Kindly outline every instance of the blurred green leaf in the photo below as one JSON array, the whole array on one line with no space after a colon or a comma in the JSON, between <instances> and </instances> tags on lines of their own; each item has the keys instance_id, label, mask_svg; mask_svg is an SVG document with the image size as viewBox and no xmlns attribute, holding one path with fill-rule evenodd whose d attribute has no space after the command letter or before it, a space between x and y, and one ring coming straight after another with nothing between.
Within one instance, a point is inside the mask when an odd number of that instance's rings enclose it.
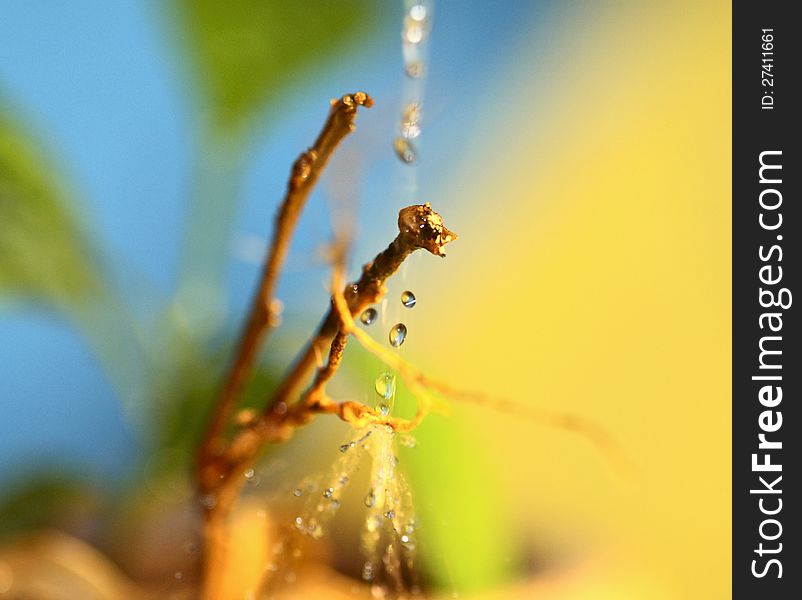
<instances>
[{"instance_id":1,"label":"blurred green leaf","mask_svg":"<svg viewBox=\"0 0 802 600\"><path fill-rule=\"evenodd\" d=\"M91 256L90 246L70 209L66 194L57 182L53 166L49 164L42 152L0 105L0 293L44 301L63 306L77 303L102 287Z\"/></svg>"},{"instance_id":2,"label":"blurred green leaf","mask_svg":"<svg viewBox=\"0 0 802 600\"><path fill-rule=\"evenodd\" d=\"M97 496L86 483L65 473L50 472L46 473L40 472L32 479L15 486L11 491L5 491L0 502L0 540L19 533L46 526L63 525L90 510L97 504Z\"/></svg>"},{"instance_id":3,"label":"blurred green leaf","mask_svg":"<svg viewBox=\"0 0 802 600\"><path fill-rule=\"evenodd\" d=\"M212 113L211 118L214 128L227 133L238 132L265 105L275 100L289 85L307 75L312 67L320 67L335 58L340 51L376 29L371 23L371 18L379 4L368 0L341 0L334 2L319 0L292 2L272 0L177 0L177 17L187 36L190 50Z\"/></svg>"}]
</instances>

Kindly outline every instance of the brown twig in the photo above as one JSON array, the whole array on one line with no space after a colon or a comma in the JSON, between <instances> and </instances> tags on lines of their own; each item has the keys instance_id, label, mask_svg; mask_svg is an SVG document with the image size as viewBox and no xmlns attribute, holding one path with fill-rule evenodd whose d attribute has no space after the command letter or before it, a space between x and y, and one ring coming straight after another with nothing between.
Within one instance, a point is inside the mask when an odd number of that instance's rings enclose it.
<instances>
[{"instance_id":1,"label":"brown twig","mask_svg":"<svg viewBox=\"0 0 802 600\"><path fill-rule=\"evenodd\" d=\"M603 426L590 418L570 412L548 410L525 405L508 399L490 396L480 392L460 390L444 382L429 377L397 354L389 351L365 332L357 327L346 308L342 294L334 298L334 304L340 313L346 331L351 334L370 352L399 373L418 400L418 409L412 421L388 419L388 423L398 431L412 430L433 409L445 409L427 392L433 392L453 400L487 406L504 413L518 415L538 424L562 429L581 435L591 442L619 473L627 477L638 471L635 463L617 439Z\"/></svg>"},{"instance_id":2,"label":"brown twig","mask_svg":"<svg viewBox=\"0 0 802 600\"><path fill-rule=\"evenodd\" d=\"M239 483L238 475L246 470L266 442L285 440L295 427L309 421L315 413L335 413L345 420L356 423L363 419L375 421L376 416L371 408L359 403L335 403L325 395L325 386L338 368L354 316L359 314L367 307L380 301L386 292L385 283L397 270L409 254L419 249L425 249L435 255L444 256L443 247L458 237L445 227L441 217L427 204L408 206L399 212L398 223L399 233L386 249L379 253L373 261L364 266L359 281L344 286L343 292L334 292L331 306L313 338L302 351L290 371L266 405L261 416L249 423L236 433L227 451L220 460L210 464L215 469L206 476L212 485L223 486L229 479ZM302 397L304 401L293 403L295 393L314 366L316 354L329 346L328 362L318 370L310 388ZM335 304L342 297L344 313ZM346 314L348 321L344 322L342 314ZM341 268L335 268L335 273L341 273ZM342 287L338 278L337 288Z\"/></svg>"},{"instance_id":3,"label":"brown twig","mask_svg":"<svg viewBox=\"0 0 802 600\"><path fill-rule=\"evenodd\" d=\"M259 348L277 319L274 308L274 290L285 260L296 223L309 195L330 157L342 139L353 131L358 106L371 107L373 99L362 91L332 101L328 118L313 146L299 156L293 165L286 193L275 220L273 237L259 287L254 297L250 312L233 360L227 374L201 447L200 463L223 451L225 428L227 421L256 358Z\"/></svg>"},{"instance_id":4,"label":"brown twig","mask_svg":"<svg viewBox=\"0 0 802 600\"><path fill-rule=\"evenodd\" d=\"M343 138L353 131L358 106L372 107L373 100L362 91L332 101L328 118L313 146L299 156L293 165L286 193L276 218L271 245L260 283L234 357L213 410L207 431L199 447L197 466L198 487L206 507L204 531L205 543L203 587L203 597L209 600L220 600L228 548L227 519L241 487L231 478L235 469L220 467L229 463L225 456L230 447L226 442L226 427L237 400L256 359L259 348L276 320L274 290L285 260L296 223L311 191L332 154Z\"/></svg>"}]
</instances>

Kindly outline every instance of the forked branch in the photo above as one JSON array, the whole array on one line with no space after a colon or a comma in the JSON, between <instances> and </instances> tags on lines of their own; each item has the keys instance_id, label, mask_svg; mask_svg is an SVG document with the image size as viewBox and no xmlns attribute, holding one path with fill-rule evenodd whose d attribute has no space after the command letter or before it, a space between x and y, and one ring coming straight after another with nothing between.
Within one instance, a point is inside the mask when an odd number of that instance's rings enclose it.
<instances>
[{"instance_id":1,"label":"forked branch","mask_svg":"<svg viewBox=\"0 0 802 600\"><path fill-rule=\"evenodd\" d=\"M225 428L231 412L252 368L260 347L277 320L274 295L276 284L284 263L296 224L309 195L330 157L342 139L354 130L358 106L371 107L373 99L362 91L332 101L328 118L313 146L299 156L293 165L286 193L275 220L272 241L259 286L254 299L233 360L228 371L205 436L201 446L200 459L201 465L211 457L223 453Z\"/></svg>"}]
</instances>

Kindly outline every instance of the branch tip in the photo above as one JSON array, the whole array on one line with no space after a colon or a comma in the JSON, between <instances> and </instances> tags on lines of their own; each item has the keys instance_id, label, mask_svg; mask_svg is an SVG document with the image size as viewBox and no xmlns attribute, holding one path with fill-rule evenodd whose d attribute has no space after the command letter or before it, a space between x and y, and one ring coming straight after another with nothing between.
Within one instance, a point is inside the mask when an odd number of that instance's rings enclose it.
<instances>
[{"instance_id":1,"label":"branch tip","mask_svg":"<svg viewBox=\"0 0 802 600\"><path fill-rule=\"evenodd\" d=\"M422 205L414 205L403 208L399 213L398 222L399 234L407 244L415 248L422 248L437 256L444 257L443 246L457 239L458 235L445 227L441 215L432 209L428 202Z\"/></svg>"}]
</instances>

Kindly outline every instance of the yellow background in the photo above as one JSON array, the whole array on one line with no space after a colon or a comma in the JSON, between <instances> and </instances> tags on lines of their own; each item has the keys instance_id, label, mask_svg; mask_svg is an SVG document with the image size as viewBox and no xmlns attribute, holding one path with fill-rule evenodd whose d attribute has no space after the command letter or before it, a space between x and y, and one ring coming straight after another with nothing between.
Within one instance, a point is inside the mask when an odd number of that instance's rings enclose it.
<instances>
[{"instance_id":1,"label":"yellow background","mask_svg":"<svg viewBox=\"0 0 802 600\"><path fill-rule=\"evenodd\" d=\"M729 2L623 2L581 14L566 7L546 40L534 34L487 93L486 118L456 141L471 157L434 196L449 226L461 234L445 261L417 260L419 303L436 298L436 307L415 316L427 330L427 342L411 352L414 359L450 382L541 407L576 412L596 419L619 439L640 468L634 479L621 478L583 438L484 409L455 407L455 419L466 425L454 439L444 436L444 419L433 415L418 433L431 455L420 459L412 470L436 470L437 456L456 438L465 457L464 476L488 463L493 480L478 478L458 493L486 496L488 506L501 507L494 523L484 533L487 546L499 550L522 537L580 548L587 560L554 594L562 598L725 598L730 596L731 378L731 167L731 15ZM528 58L552 53L548 69L536 72L527 69ZM449 494L444 485L418 491L425 506L426 496ZM452 544L462 544L471 533L455 532ZM429 551L440 556L448 547Z\"/></svg>"}]
</instances>

